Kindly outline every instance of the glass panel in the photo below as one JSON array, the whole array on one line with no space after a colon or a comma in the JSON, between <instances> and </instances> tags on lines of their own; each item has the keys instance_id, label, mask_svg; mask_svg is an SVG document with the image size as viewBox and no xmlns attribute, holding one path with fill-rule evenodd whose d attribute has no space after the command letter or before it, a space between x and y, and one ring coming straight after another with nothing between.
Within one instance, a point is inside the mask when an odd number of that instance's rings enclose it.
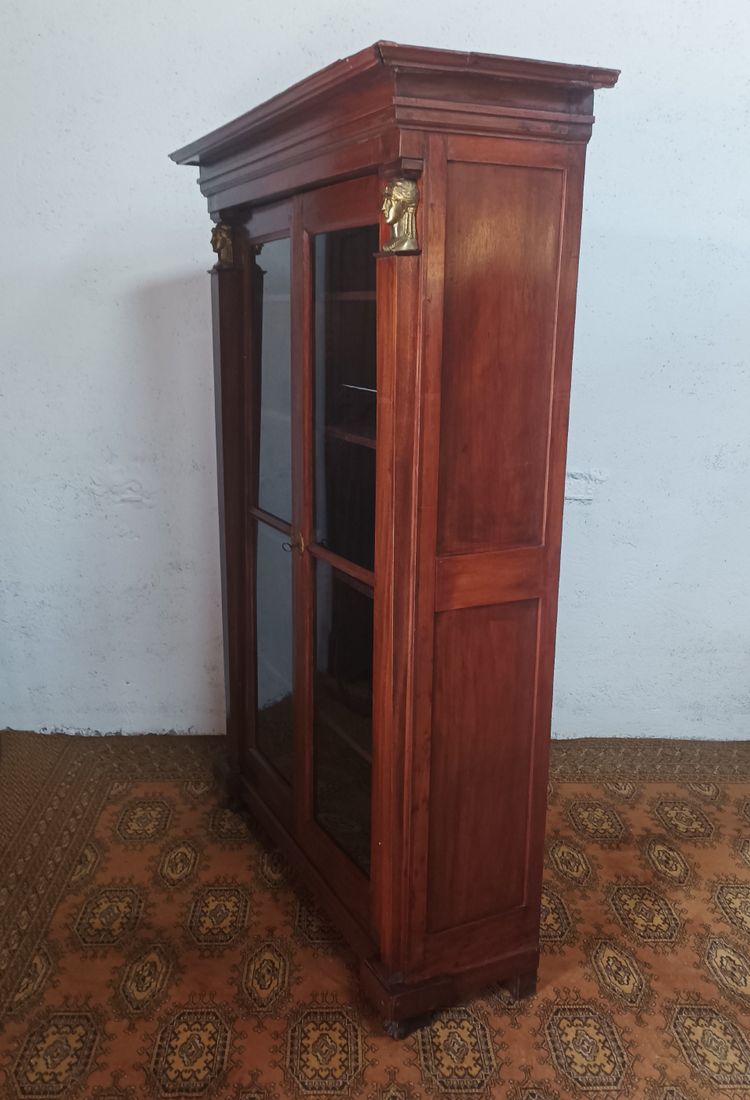
<instances>
[{"instance_id":1,"label":"glass panel","mask_svg":"<svg viewBox=\"0 0 750 1100\"><path fill-rule=\"evenodd\" d=\"M374 554L376 385L376 342L375 253L378 248L378 227L374 225L320 234L314 237L315 375L315 529L318 542L359 565L372 570Z\"/></svg>"},{"instance_id":2,"label":"glass panel","mask_svg":"<svg viewBox=\"0 0 750 1100\"><path fill-rule=\"evenodd\" d=\"M259 390L257 400L259 409L258 500L259 507L290 523L292 514L291 467L291 342L290 293L290 243L288 239L265 242L257 260L262 296L262 318Z\"/></svg>"},{"instance_id":3,"label":"glass panel","mask_svg":"<svg viewBox=\"0 0 750 1100\"><path fill-rule=\"evenodd\" d=\"M293 766L293 682L292 555L282 550L282 545L289 537L262 523L257 523L256 607L257 709L256 744L258 749L290 783Z\"/></svg>"},{"instance_id":4,"label":"glass panel","mask_svg":"<svg viewBox=\"0 0 750 1100\"><path fill-rule=\"evenodd\" d=\"M368 873L370 860L370 816L372 753L372 667L373 602L371 589L318 560L316 564L316 647L314 682L314 769L315 809L317 821L361 869Z\"/></svg>"}]
</instances>

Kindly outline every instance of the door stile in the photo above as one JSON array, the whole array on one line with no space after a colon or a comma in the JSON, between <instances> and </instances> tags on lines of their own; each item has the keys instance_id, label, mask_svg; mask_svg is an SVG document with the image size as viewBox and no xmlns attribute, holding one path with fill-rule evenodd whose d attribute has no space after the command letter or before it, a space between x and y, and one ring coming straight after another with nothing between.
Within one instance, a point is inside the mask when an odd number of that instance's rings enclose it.
<instances>
[{"instance_id":1,"label":"door stile","mask_svg":"<svg viewBox=\"0 0 750 1100\"><path fill-rule=\"evenodd\" d=\"M293 464L293 514L294 542L299 547L294 552L294 658L295 680L294 723L295 766L293 797L295 830L298 838L313 815L312 744L312 668L314 657L314 570L311 555L306 550L313 538L313 386L311 252L310 239L303 223L303 196L298 194L293 201L291 237L292 245L292 346Z\"/></svg>"},{"instance_id":2,"label":"door stile","mask_svg":"<svg viewBox=\"0 0 750 1100\"><path fill-rule=\"evenodd\" d=\"M293 227L293 361L297 388L294 399L296 449L294 460L295 509L294 534L302 537L304 548L295 553L295 655L297 667L295 710L295 745L297 772L295 783L295 839L310 860L321 869L327 882L332 886L365 934L371 925L369 877L326 830L318 818L316 756L316 662L317 628L316 611L318 571L325 568L346 578L351 589L373 592L375 572L338 552L335 544L330 548L316 527L315 500L316 480L316 401L317 309L322 309L321 318L325 318L325 301L316 302L314 248L318 235L375 224L378 219L378 179L366 177L301 195L294 200ZM355 290L351 299L342 295L348 301L360 300Z\"/></svg>"},{"instance_id":3,"label":"door stile","mask_svg":"<svg viewBox=\"0 0 750 1100\"><path fill-rule=\"evenodd\" d=\"M242 514L244 551L244 594L241 606L247 642L244 657L244 702L246 717L242 752L245 762L245 776L250 787L288 828L292 802L289 782L276 768L261 745L258 712L260 696L258 669L259 656L257 571L260 566L259 533L272 531L291 540L293 536L293 515L283 518L261 507L262 462L261 458L262 388L265 295L268 291L268 279L264 269L264 250L278 241L288 241L291 250L291 203L285 202L250 214L242 230L241 260L243 269L243 339L244 355L242 424L243 474ZM294 668L291 664L292 696L294 691Z\"/></svg>"},{"instance_id":4,"label":"door stile","mask_svg":"<svg viewBox=\"0 0 750 1100\"><path fill-rule=\"evenodd\" d=\"M245 537L242 508L243 494L243 458L242 454L244 369L243 316L244 312L243 273L235 251L233 260L219 257L211 272L214 378L219 520L223 616L227 749L225 771L230 797L239 797L240 775L247 719L243 687L247 647L247 633L244 617L244 559ZM234 228L233 236L239 247L239 231Z\"/></svg>"},{"instance_id":5,"label":"door stile","mask_svg":"<svg viewBox=\"0 0 750 1100\"><path fill-rule=\"evenodd\" d=\"M406 832L403 875L404 886L400 900L400 918L403 924L403 962L407 978L424 956L424 934L427 918L428 825L432 720L435 583L443 331L446 226L447 164L446 141L442 135L432 134L427 139L422 202L424 212L421 293L423 308L421 339L421 366L418 399L419 442L415 460L417 526L414 565L414 622L411 640L415 650L412 692L409 698L410 714L409 739L405 747L407 779L404 786Z\"/></svg>"},{"instance_id":6,"label":"door stile","mask_svg":"<svg viewBox=\"0 0 750 1100\"><path fill-rule=\"evenodd\" d=\"M411 739L412 716L409 701L412 694L414 653L412 642L415 594L417 457L419 444L419 401L421 308L420 299L421 256L382 254L377 260L378 302L378 456L376 513L373 752L373 809L372 876L373 925L377 933L382 965L396 981L402 970L405 926L402 910L406 902L404 854L408 833L404 784L408 771L407 754Z\"/></svg>"},{"instance_id":7,"label":"door stile","mask_svg":"<svg viewBox=\"0 0 750 1100\"><path fill-rule=\"evenodd\" d=\"M245 683L245 742L243 756L256 747L256 716L257 688L255 623L256 619L256 602L255 579L257 548L257 524L250 519L256 499L259 473L260 378L260 357L262 345L262 312L263 272L258 262L259 247L243 238L242 249L243 300L245 308L243 331L244 346L243 351L244 362L243 419L246 444L244 478L242 498L243 542L245 549L244 576L244 602L247 642L244 657Z\"/></svg>"}]
</instances>

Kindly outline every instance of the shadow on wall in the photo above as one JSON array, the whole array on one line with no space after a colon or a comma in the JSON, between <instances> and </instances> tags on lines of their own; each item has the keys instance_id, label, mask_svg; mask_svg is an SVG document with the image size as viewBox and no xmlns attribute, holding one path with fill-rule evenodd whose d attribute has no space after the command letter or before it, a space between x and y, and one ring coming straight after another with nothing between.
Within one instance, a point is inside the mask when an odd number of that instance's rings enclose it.
<instances>
[{"instance_id":1,"label":"shadow on wall","mask_svg":"<svg viewBox=\"0 0 750 1100\"><path fill-rule=\"evenodd\" d=\"M746 507L750 460L747 412L750 401L746 319L750 253L740 240L722 239L702 223L681 222L684 237L603 231L593 223L584 232L573 381L555 680L554 736L636 736L746 740L750 726L750 635L747 624L750 586L746 547L750 534L750 510Z\"/></svg>"},{"instance_id":2,"label":"shadow on wall","mask_svg":"<svg viewBox=\"0 0 750 1100\"><path fill-rule=\"evenodd\" d=\"M148 637L143 639L144 652L150 656L161 673L148 689L157 706L176 718L165 722L165 727L216 733L224 730L224 695L220 572L209 276L203 272L186 277L140 285L134 294L132 326L142 347L135 359L133 406L140 411L138 438L146 453L135 455L135 466L144 465L144 478L132 489L138 511L145 513L153 527L149 544L153 557L152 567L138 555L141 575L132 579L140 586L139 599L149 624ZM132 492L126 485L124 497Z\"/></svg>"},{"instance_id":3,"label":"shadow on wall","mask_svg":"<svg viewBox=\"0 0 750 1100\"><path fill-rule=\"evenodd\" d=\"M44 346L45 374L37 380L33 425L18 421L18 440L28 463L27 478L19 495L19 525L12 534L10 592L8 628L14 639L2 725L73 732L224 731L224 696L209 279L204 273L126 285L119 294L88 271L78 281L69 278L68 316L56 330L36 335ZM65 349L65 356L53 347L58 340Z\"/></svg>"}]
</instances>

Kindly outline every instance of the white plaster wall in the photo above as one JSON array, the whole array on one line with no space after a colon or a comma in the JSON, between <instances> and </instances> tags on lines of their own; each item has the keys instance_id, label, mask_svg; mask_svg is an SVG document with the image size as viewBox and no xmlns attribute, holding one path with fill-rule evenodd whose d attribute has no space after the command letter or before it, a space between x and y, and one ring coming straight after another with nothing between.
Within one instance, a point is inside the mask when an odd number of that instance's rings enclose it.
<instances>
[{"instance_id":1,"label":"white plaster wall","mask_svg":"<svg viewBox=\"0 0 750 1100\"><path fill-rule=\"evenodd\" d=\"M718 0L709 10L696 0L577 0L507 4L421 0L391 8L338 2L197 3L5 0L0 17L4 52L0 81L2 344L0 726L93 731L221 730L223 715L209 305L209 224L192 169L174 167L165 154L331 61L381 38L623 68L618 88L598 94L587 178L570 444L570 471L562 575L554 726L557 735L750 737L749 433L748 246L750 8L744 0Z\"/></svg>"}]
</instances>

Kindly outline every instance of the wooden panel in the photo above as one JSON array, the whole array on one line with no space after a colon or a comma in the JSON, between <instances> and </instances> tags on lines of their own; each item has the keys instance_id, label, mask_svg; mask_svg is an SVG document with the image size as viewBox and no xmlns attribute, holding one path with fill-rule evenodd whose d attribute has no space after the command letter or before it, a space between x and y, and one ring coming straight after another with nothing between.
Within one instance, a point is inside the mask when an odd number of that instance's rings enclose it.
<instances>
[{"instance_id":1,"label":"wooden panel","mask_svg":"<svg viewBox=\"0 0 750 1100\"><path fill-rule=\"evenodd\" d=\"M372 848L373 920L378 936L380 958L392 973L402 969L403 942L408 925L409 885L403 858L407 828L404 811L405 757L410 742L412 717L411 692L416 655L412 640L417 527L416 516L417 473L414 458L419 426L419 400L417 358L420 300L420 256L381 253L377 261L378 303L378 381L376 507L373 747L373 843Z\"/></svg>"},{"instance_id":2,"label":"wooden panel","mask_svg":"<svg viewBox=\"0 0 750 1100\"><path fill-rule=\"evenodd\" d=\"M424 184L426 225L425 242L424 345L423 362L425 427L420 500L419 591L416 632L415 725L412 759L411 844L407 868L411 905L403 980L414 987L485 966L487 978L513 957L522 973L537 946L544 838L544 817L567 419L584 150L533 142L505 142L457 135L443 140L431 138ZM447 402L456 402L448 381L447 331L442 325L442 291L446 256L431 203L434 195L443 210L450 166L471 163L490 167L489 186L499 165L558 181L564 220L556 225L559 259L551 303L547 416L539 426L546 443L539 470L544 514L542 544L436 548L439 473L446 475L445 454L439 471L437 419L444 423ZM458 628L451 636L445 625L473 615L476 623L504 607L511 614L524 606L535 606L535 628L521 631L515 642L519 664L509 674L495 671L493 642L486 654L480 641L472 649ZM454 758L458 750L477 757L481 777L490 770L492 795L472 778L471 789ZM495 415L480 422L490 441L503 414L502 394L495 392ZM485 481L485 506L497 510L497 476L493 469ZM432 651L434 644L460 667L444 686L443 658ZM461 838L451 838L444 822L452 818L460 824ZM508 735L507 717L522 712L526 725L517 723ZM435 843L442 827L443 867L436 858ZM458 846L464 845L468 866L461 867ZM486 691L477 689L476 677L487 677ZM495 742L483 740L482 731L494 730ZM477 717L471 737L463 723ZM461 675L463 649L472 652ZM484 624L480 629L486 646L491 635ZM489 828L493 843L484 844L484 827ZM526 882L517 894L523 864ZM487 756L493 743L499 756Z\"/></svg>"},{"instance_id":3,"label":"wooden panel","mask_svg":"<svg viewBox=\"0 0 750 1100\"><path fill-rule=\"evenodd\" d=\"M525 600L501 605L446 612L436 616L428 878L428 930L434 932L462 925L523 906L525 898L530 761L533 738L535 676L539 601Z\"/></svg>"},{"instance_id":4,"label":"wooden panel","mask_svg":"<svg viewBox=\"0 0 750 1100\"><path fill-rule=\"evenodd\" d=\"M443 260L445 249L446 141L442 135L430 134L426 141L425 173L420 183L421 233L420 282L421 320L415 367L419 392L413 454L417 477L414 521L417 528L415 541L413 618L408 639L413 651L410 721L405 728L404 759L404 842L401 874L405 904L398 915L405 925L399 971L409 979L419 977L425 954L427 915L427 879L433 679L438 468L440 416L440 376L443 340ZM396 569L402 571L402 561L396 558Z\"/></svg>"},{"instance_id":5,"label":"wooden panel","mask_svg":"<svg viewBox=\"0 0 750 1100\"><path fill-rule=\"evenodd\" d=\"M368 172L397 159L412 157L408 146L414 129L519 137L526 145L534 135L551 141L586 143L592 127L593 88L613 86L617 71L407 46L382 42L322 70L210 134L171 154L178 163L200 164L200 185L214 212L242 203L253 202Z\"/></svg>"},{"instance_id":6,"label":"wooden panel","mask_svg":"<svg viewBox=\"0 0 750 1100\"><path fill-rule=\"evenodd\" d=\"M448 556L437 560L435 605L437 612L469 607L495 604L536 597L544 584L546 557L543 547L535 547L511 550Z\"/></svg>"},{"instance_id":7,"label":"wooden panel","mask_svg":"<svg viewBox=\"0 0 750 1100\"><path fill-rule=\"evenodd\" d=\"M448 164L445 272L445 295L438 518L438 552L444 554L543 543L547 461L564 173L554 169L523 166L453 162Z\"/></svg>"},{"instance_id":8,"label":"wooden panel","mask_svg":"<svg viewBox=\"0 0 750 1100\"><path fill-rule=\"evenodd\" d=\"M381 187L377 176L373 175L310 191L302 197L304 226L308 233L330 232L340 229L378 223L380 219Z\"/></svg>"},{"instance_id":9,"label":"wooden panel","mask_svg":"<svg viewBox=\"0 0 750 1100\"><path fill-rule=\"evenodd\" d=\"M248 642L244 609L245 532L242 505L244 489L243 428L243 404L245 397L243 366L243 333L245 316L244 273L240 265L228 268L215 265L211 272L215 410L221 562L223 641L226 704L227 778L230 795L239 796L239 774L247 745L247 728L248 714L245 703L245 676L248 665Z\"/></svg>"}]
</instances>

